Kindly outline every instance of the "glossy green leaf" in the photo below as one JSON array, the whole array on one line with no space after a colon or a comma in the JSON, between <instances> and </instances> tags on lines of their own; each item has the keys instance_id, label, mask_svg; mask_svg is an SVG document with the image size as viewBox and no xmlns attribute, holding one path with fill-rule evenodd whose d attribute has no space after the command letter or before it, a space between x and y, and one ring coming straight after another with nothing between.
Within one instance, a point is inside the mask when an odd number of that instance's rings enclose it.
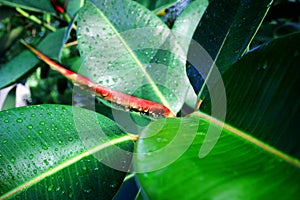
<instances>
[{"instance_id":1,"label":"glossy green leaf","mask_svg":"<svg viewBox=\"0 0 300 200\"><path fill-rule=\"evenodd\" d=\"M114 122L105 117L94 112L79 108L59 105L42 105L38 106L23 107L0 112L0 140L1 144L0 155L0 199L11 197L23 199L66 199L70 198L75 199L111 199L118 189L124 178L127 170L130 165L129 157L124 157L119 154L118 150L122 149L127 152L132 151L133 144L130 137L122 132ZM116 166L122 168L123 172L105 165L105 160L115 162Z\"/></svg>"},{"instance_id":2,"label":"glossy green leaf","mask_svg":"<svg viewBox=\"0 0 300 200\"><path fill-rule=\"evenodd\" d=\"M175 34L183 49L185 56L187 56L189 47L192 39L193 34L191 33L194 33L197 27L197 25L202 17L208 5L208 1L204 0L197 0L190 3L177 18L172 28L173 33ZM190 108L194 109L196 105L197 101L197 95L196 95L194 90L191 85L189 85L189 89L186 98L185 102Z\"/></svg>"},{"instance_id":3,"label":"glossy green leaf","mask_svg":"<svg viewBox=\"0 0 300 200\"><path fill-rule=\"evenodd\" d=\"M175 113L179 111L183 103L189 82L186 76L183 58L183 52L175 37L165 24L151 12L142 6L132 1L114 1L104 2L98 1L87 2L79 14L78 19L78 37L80 53L84 60L82 68L82 73L88 73L89 77L93 80L112 89L161 103L168 107Z\"/></svg>"},{"instance_id":4,"label":"glossy green leaf","mask_svg":"<svg viewBox=\"0 0 300 200\"><path fill-rule=\"evenodd\" d=\"M284 199L296 199L300 191L299 180L300 182L300 161L290 157L284 154L254 138L245 133L225 124L222 130L220 126L222 123L213 119L209 116L200 113L196 113L186 118L173 118L159 120L151 124L141 134L136 146L135 169L139 172L143 172L137 174L138 180L149 199L276 199L279 197L284 197ZM211 151L207 156L199 158L199 151L204 142L204 138L209 134L214 135L216 131L221 131L221 136L218 138L211 138L218 141Z\"/></svg>"},{"instance_id":5,"label":"glossy green leaf","mask_svg":"<svg viewBox=\"0 0 300 200\"><path fill-rule=\"evenodd\" d=\"M18 80L24 75L31 70L34 69L35 65L40 61L35 55L28 50L26 50L18 55L13 59L7 63L0 67L0 75L1 73L0 82L0 88L2 88L14 83ZM66 28L61 28L63 29L58 29L57 31L46 36L44 40L37 46L37 48L48 56L54 59L58 60L59 53L62 47L62 43Z\"/></svg>"},{"instance_id":6,"label":"glossy green leaf","mask_svg":"<svg viewBox=\"0 0 300 200\"><path fill-rule=\"evenodd\" d=\"M51 1L45 0L0 0L0 3L2 3L5 5L6 5L14 7L19 7L30 10L35 11L43 12L56 13L56 12L51 3Z\"/></svg>"},{"instance_id":7,"label":"glossy green leaf","mask_svg":"<svg viewBox=\"0 0 300 200\"><path fill-rule=\"evenodd\" d=\"M258 29L271 4L272 0L264 0L260 1L250 0L252 1L244 0L223 0L219 1L211 1L192 38L196 41L206 50L213 60L208 68L212 65L213 61L216 65L221 74L223 73L244 54ZM194 66L198 69L204 66ZM207 74L204 75L207 76L209 70L207 70ZM200 96L202 92L200 91Z\"/></svg>"},{"instance_id":8,"label":"glossy green leaf","mask_svg":"<svg viewBox=\"0 0 300 200\"><path fill-rule=\"evenodd\" d=\"M232 66L223 76L223 81L225 86L227 102L227 111L226 122L237 127L274 146L300 159L300 137L298 127L300 108L299 100L300 70L299 66L300 60L300 33L296 33L285 37L279 38L248 53L239 61ZM202 109L206 112L210 113L209 99L205 99ZM216 92L216 89L211 90Z\"/></svg>"},{"instance_id":9,"label":"glossy green leaf","mask_svg":"<svg viewBox=\"0 0 300 200\"><path fill-rule=\"evenodd\" d=\"M154 10L166 8L172 5L178 1L179 0L133 0L139 3L147 8L151 10Z\"/></svg>"},{"instance_id":10,"label":"glossy green leaf","mask_svg":"<svg viewBox=\"0 0 300 200\"><path fill-rule=\"evenodd\" d=\"M72 16L74 16L84 4L84 0L69 0L68 3L67 12Z\"/></svg>"}]
</instances>

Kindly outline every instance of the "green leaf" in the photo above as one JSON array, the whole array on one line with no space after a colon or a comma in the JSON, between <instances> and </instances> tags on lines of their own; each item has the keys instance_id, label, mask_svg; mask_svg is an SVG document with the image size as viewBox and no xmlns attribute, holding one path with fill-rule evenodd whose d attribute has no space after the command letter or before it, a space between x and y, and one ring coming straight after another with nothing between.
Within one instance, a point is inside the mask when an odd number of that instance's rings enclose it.
<instances>
[{"instance_id":1,"label":"green leaf","mask_svg":"<svg viewBox=\"0 0 300 200\"><path fill-rule=\"evenodd\" d=\"M176 114L183 104L189 83L186 74L183 60L182 59L182 50L169 29L164 23L151 12L135 2L128 1L115 1L105 2L99 1L87 2L79 14L78 19L78 37L80 53L84 60L82 68L82 73L88 72L89 78L112 89L157 102L163 104L169 108Z\"/></svg>"},{"instance_id":2,"label":"green leaf","mask_svg":"<svg viewBox=\"0 0 300 200\"><path fill-rule=\"evenodd\" d=\"M174 4L175 3L179 1L177 0L153 0L155 1L151 0L133 0L139 3L147 8L151 10L154 10L166 8Z\"/></svg>"},{"instance_id":3,"label":"green leaf","mask_svg":"<svg viewBox=\"0 0 300 200\"><path fill-rule=\"evenodd\" d=\"M31 70L34 69L35 65L39 63L40 60L32 53L28 50L26 50L18 55L13 59L7 63L0 67L0 75L1 73L0 82L0 88L2 88L14 83ZM48 56L54 59L58 59L59 53L62 47L61 43L63 40L66 28L61 28L63 29L58 29L56 32L48 34L45 38L37 47L37 49L38 49Z\"/></svg>"},{"instance_id":4,"label":"green leaf","mask_svg":"<svg viewBox=\"0 0 300 200\"><path fill-rule=\"evenodd\" d=\"M242 59L233 65L223 76L223 81L225 86L227 102L227 111L226 122L234 126L247 132L269 144L300 159L300 154L299 143L300 139L298 127L300 108L299 100L300 70L299 66L300 60L300 33L293 34L274 40L267 44L259 47L245 55ZM211 105L210 107L209 99L204 100L202 109L209 114ZM212 88L213 93L218 89Z\"/></svg>"},{"instance_id":5,"label":"green leaf","mask_svg":"<svg viewBox=\"0 0 300 200\"><path fill-rule=\"evenodd\" d=\"M0 0L0 3L2 3L5 5L11 6L14 7L20 7L29 10L43 12L56 13L56 12L52 5L50 1L42 0L8 0Z\"/></svg>"},{"instance_id":6,"label":"green leaf","mask_svg":"<svg viewBox=\"0 0 300 200\"><path fill-rule=\"evenodd\" d=\"M221 73L223 73L244 54L258 29L268 10L272 1L270 0L255 1L255 0L250 1L246 0L223 0L219 1L211 1L192 38L197 41L209 54ZM207 66L208 69L214 64L210 63L211 66ZM201 69L202 66L194 66ZM199 96L202 92L201 90Z\"/></svg>"},{"instance_id":7,"label":"green leaf","mask_svg":"<svg viewBox=\"0 0 300 200\"><path fill-rule=\"evenodd\" d=\"M208 5L208 1L202 0L197 0L190 3L177 18L172 28L173 33L174 33L181 45L183 49L185 56L187 56L189 47L192 39L192 37L197 27L197 25L202 17ZM187 93L185 102L189 107L194 109L197 103L197 95L196 95L194 90L190 84L189 86L188 93Z\"/></svg>"},{"instance_id":8,"label":"green leaf","mask_svg":"<svg viewBox=\"0 0 300 200\"><path fill-rule=\"evenodd\" d=\"M132 150L132 142L130 136L124 134L114 122L105 117L94 112L79 108L59 105L42 105L38 106L23 107L0 112L0 125L1 129L0 140L1 144L0 155L0 199L11 197L23 199L52 199L54 198L65 199L71 198L76 199L111 199L118 189L124 178L130 163L127 157L121 156L118 150L122 149L127 152ZM105 163L109 164L114 162L125 171L119 171L108 166Z\"/></svg>"},{"instance_id":9,"label":"green leaf","mask_svg":"<svg viewBox=\"0 0 300 200\"><path fill-rule=\"evenodd\" d=\"M84 0L69 0L68 3L67 12L72 16L74 16L80 9L83 5L84 4Z\"/></svg>"},{"instance_id":10,"label":"green leaf","mask_svg":"<svg viewBox=\"0 0 300 200\"><path fill-rule=\"evenodd\" d=\"M288 156L252 137L230 126L225 124L222 130L222 122L213 119L209 116L200 113L196 113L187 118L172 118L160 120L153 123L146 129L141 134L136 146L135 167L137 174L138 180L147 196L151 199L275 199L282 195L286 199L296 199L300 191L299 183L300 179L300 161ZM199 151L204 143L204 140L209 134L214 136L217 131L221 131L221 136L212 140L219 140L207 156L199 158Z\"/></svg>"}]
</instances>

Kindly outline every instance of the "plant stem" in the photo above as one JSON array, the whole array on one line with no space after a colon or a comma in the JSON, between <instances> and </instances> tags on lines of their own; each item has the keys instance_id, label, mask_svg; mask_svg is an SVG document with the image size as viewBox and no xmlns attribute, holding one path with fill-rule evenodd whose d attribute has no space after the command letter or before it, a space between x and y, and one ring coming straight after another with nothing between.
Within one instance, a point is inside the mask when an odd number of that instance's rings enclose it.
<instances>
[{"instance_id":1,"label":"plant stem","mask_svg":"<svg viewBox=\"0 0 300 200\"><path fill-rule=\"evenodd\" d=\"M63 67L63 66L52 60L30 45L21 39L21 43L31 50L37 56L51 67L52 69L57 71L76 85L84 89L88 89L98 97L117 105L122 107L126 110L131 111L142 113L154 118L163 117L175 117L175 114L172 113L170 109L165 106L158 103L136 97L120 92L113 90L98 84L88 79L88 78L75 73Z\"/></svg>"},{"instance_id":2,"label":"plant stem","mask_svg":"<svg viewBox=\"0 0 300 200\"><path fill-rule=\"evenodd\" d=\"M18 12L25 17L40 25L43 25L44 26L51 31L54 32L56 31L56 29L50 25L42 22L42 21L35 16L33 15L31 15L25 11L18 7L16 9L17 13Z\"/></svg>"}]
</instances>

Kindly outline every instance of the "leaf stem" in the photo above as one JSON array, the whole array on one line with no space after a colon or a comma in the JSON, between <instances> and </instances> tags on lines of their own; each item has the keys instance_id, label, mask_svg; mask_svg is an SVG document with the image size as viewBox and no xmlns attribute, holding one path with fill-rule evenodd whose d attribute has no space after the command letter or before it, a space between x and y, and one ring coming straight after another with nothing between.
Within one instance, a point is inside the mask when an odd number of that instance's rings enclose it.
<instances>
[{"instance_id":1,"label":"leaf stem","mask_svg":"<svg viewBox=\"0 0 300 200\"><path fill-rule=\"evenodd\" d=\"M87 89L94 93L98 97L122 107L126 110L134 111L148 115L153 118L164 117L175 117L175 115L170 109L165 106L155 102L143 99L110 89L96 83L85 77L75 73L63 67L63 66L52 60L30 45L23 40L20 42L29 49L42 60L49 65L52 69L57 71L76 85L84 89Z\"/></svg>"},{"instance_id":2,"label":"leaf stem","mask_svg":"<svg viewBox=\"0 0 300 200\"><path fill-rule=\"evenodd\" d=\"M33 15L31 15L22 9L18 7L16 9L17 13L18 12L25 17L40 25L43 25L44 26L51 31L54 32L56 31L56 29L50 25L46 23L44 23L39 19L35 16Z\"/></svg>"}]
</instances>

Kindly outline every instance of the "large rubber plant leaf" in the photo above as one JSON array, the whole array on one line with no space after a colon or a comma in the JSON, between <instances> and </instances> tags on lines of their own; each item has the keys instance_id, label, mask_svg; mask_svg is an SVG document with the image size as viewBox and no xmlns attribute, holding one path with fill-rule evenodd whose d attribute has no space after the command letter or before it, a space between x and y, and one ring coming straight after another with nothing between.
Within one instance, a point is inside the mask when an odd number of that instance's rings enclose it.
<instances>
[{"instance_id":1,"label":"large rubber plant leaf","mask_svg":"<svg viewBox=\"0 0 300 200\"><path fill-rule=\"evenodd\" d=\"M300 159L300 137L298 128L298 124L300 117L300 102L299 98L300 72L299 66L300 62L300 33L298 33L279 38L259 47L245 55L242 59L233 65L223 76L223 80L226 92L227 104L226 122L249 133L267 143ZM211 108L209 99L205 99L201 109L207 113L210 113ZM212 87L211 92L215 94L219 90Z\"/></svg>"},{"instance_id":2,"label":"large rubber plant leaf","mask_svg":"<svg viewBox=\"0 0 300 200\"><path fill-rule=\"evenodd\" d=\"M56 13L56 12L51 3L51 1L45 0L9 0L0 0L0 3L2 3L5 5L6 5L14 7L20 7L29 10L43 12Z\"/></svg>"},{"instance_id":3,"label":"large rubber plant leaf","mask_svg":"<svg viewBox=\"0 0 300 200\"><path fill-rule=\"evenodd\" d=\"M112 89L157 102L163 104L169 108L175 113L179 111L184 101L184 98L189 84L184 67L185 60L183 52L175 37L167 26L153 13L137 3L132 1L100 1L87 1L78 16L78 38L80 53L84 60L82 68L82 73L88 74L89 78ZM157 54L158 50L161 53Z\"/></svg>"},{"instance_id":4,"label":"large rubber plant leaf","mask_svg":"<svg viewBox=\"0 0 300 200\"><path fill-rule=\"evenodd\" d=\"M210 62L200 65L194 66L199 70L205 68L204 77L209 76L211 67L215 64L220 72L222 74L246 52L249 45L255 35L271 4L272 0L261 0L263 1L247 0L223 0L219 1L211 1L192 38L199 43L207 52L211 58ZM203 90L200 90L199 97L200 98ZM215 80L210 80L212 85Z\"/></svg>"},{"instance_id":5,"label":"large rubber plant leaf","mask_svg":"<svg viewBox=\"0 0 300 200\"><path fill-rule=\"evenodd\" d=\"M0 139L1 143L0 156L0 198L41 199L111 199L118 189L124 178L130 162L130 156L120 156L120 150L128 152L132 150L133 144L131 139L128 135L123 133L115 123L107 118L94 112L79 108L60 105L42 105L38 106L23 107L0 112ZM104 164L104 160L115 162L116 166L123 169L123 171L116 170L113 166Z\"/></svg>"},{"instance_id":6,"label":"large rubber plant leaf","mask_svg":"<svg viewBox=\"0 0 300 200\"><path fill-rule=\"evenodd\" d=\"M3 88L13 83L14 83L35 67L40 61L37 57L28 50L24 51L11 60L0 67L0 75L1 73L0 82L0 88ZM59 60L59 54L62 47L62 43L66 29L62 28L53 33L48 34L43 41L36 47L48 56L54 59Z\"/></svg>"},{"instance_id":7,"label":"large rubber plant leaf","mask_svg":"<svg viewBox=\"0 0 300 200\"><path fill-rule=\"evenodd\" d=\"M297 199L300 191L299 180L300 182L300 164L299 160L295 159L256 139L251 136L202 113L195 113L186 118L171 118L159 120L151 124L141 134L136 146L135 164L138 180L146 196L150 199L267 199L275 199L279 197L284 197L284 199ZM207 156L203 157L199 157L199 150L204 143L205 137L209 134L215 134L215 132L221 132L221 136L213 139L218 141Z\"/></svg>"}]
</instances>

